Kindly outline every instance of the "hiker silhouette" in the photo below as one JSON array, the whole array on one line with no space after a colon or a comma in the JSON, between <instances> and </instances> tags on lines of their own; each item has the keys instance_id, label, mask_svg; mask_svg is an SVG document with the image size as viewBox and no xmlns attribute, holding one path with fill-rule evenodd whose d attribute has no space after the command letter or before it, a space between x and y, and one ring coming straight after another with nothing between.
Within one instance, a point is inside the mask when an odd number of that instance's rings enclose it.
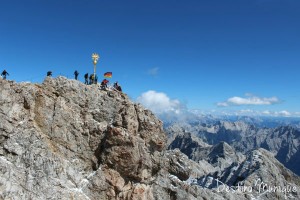
<instances>
[{"instance_id":1,"label":"hiker silhouette","mask_svg":"<svg viewBox=\"0 0 300 200\"><path fill-rule=\"evenodd\" d=\"M75 80L79 79L78 78L79 73L76 69L74 73L75 77Z\"/></svg>"},{"instance_id":2,"label":"hiker silhouette","mask_svg":"<svg viewBox=\"0 0 300 200\"><path fill-rule=\"evenodd\" d=\"M52 76L52 71L48 71L47 74L47 76Z\"/></svg>"},{"instance_id":3,"label":"hiker silhouette","mask_svg":"<svg viewBox=\"0 0 300 200\"><path fill-rule=\"evenodd\" d=\"M88 79L89 75L88 77L88 73L87 73L84 75L85 83L86 84L88 85L89 84Z\"/></svg>"},{"instance_id":4,"label":"hiker silhouette","mask_svg":"<svg viewBox=\"0 0 300 200\"><path fill-rule=\"evenodd\" d=\"M5 70L3 70L2 74L1 72L1 76L2 76L4 80L6 80L6 76L10 74Z\"/></svg>"}]
</instances>

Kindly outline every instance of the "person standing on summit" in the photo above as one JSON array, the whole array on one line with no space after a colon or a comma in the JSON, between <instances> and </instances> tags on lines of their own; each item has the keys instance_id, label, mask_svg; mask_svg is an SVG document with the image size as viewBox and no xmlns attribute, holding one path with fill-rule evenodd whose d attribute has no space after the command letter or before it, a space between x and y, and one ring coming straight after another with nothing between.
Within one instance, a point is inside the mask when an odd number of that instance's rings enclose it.
<instances>
[{"instance_id":1,"label":"person standing on summit","mask_svg":"<svg viewBox=\"0 0 300 200\"><path fill-rule=\"evenodd\" d=\"M75 80L79 79L78 78L79 73L76 69L74 73L75 77Z\"/></svg>"},{"instance_id":2,"label":"person standing on summit","mask_svg":"<svg viewBox=\"0 0 300 200\"><path fill-rule=\"evenodd\" d=\"M84 76L86 86L87 85L89 84L88 79L89 76L87 72Z\"/></svg>"},{"instance_id":3,"label":"person standing on summit","mask_svg":"<svg viewBox=\"0 0 300 200\"><path fill-rule=\"evenodd\" d=\"M10 74L5 70L1 73L1 77L2 76L4 80L6 80L6 76Z\"/></svg>"},{"instance_id":4,"label":"person standing on summit","mask_svg":"<svg viewBox=\"0 0 300 200\"><path fill-rule=\"evenodd\" d=\"M96 76L95 74L94 80L95 84L97 84L98 78L97 74Z\"/></svg>"},{"instance_id":5,"label":"person standing on summit","mask_svg":"<svg viewBox=\"0 0 300 200\"><path fill-rule=\"evenodd\" d=\"M52 75L52 71L48 71L47 74L48 77L51 77Z\"/></svg>"},{"instance_id":6,"label":"person standing on summit","mask_svg":"<svg viewBox=\"0 0 300 200\"><path fill-rule=\"evenodd\" d=\"M92 85L94 82L94 74L91 74L89 78L90 80L89 84Z\"/></svg>"}]
</instances>

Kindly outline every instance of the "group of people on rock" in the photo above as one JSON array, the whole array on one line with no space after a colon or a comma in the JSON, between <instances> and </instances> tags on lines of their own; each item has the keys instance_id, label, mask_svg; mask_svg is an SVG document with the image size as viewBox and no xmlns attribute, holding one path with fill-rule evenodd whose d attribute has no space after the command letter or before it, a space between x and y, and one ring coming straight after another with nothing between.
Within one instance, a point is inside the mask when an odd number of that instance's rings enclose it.
<instances>
[{"instance_id":1,"label":"group of people on rock","mask_svg":"<svg viewBox=\"0 0 300 200\"><path fill-rule=\"evenodd\" d=\"M90 85L94 83L95 84L99 83L98 82L98 78L96 74L94 77L94 74L90 74L90 77L88 73L87 72L84 76L85 82L85 84ZM75 75L75 79L77 80L77 77L78 75L77 76ZM73 73L75 74L76 72L78 73L77 70Z\"/></svg>"},{"instance_id":2,"label":"group of people on rock","mask_svg":"<svg viewBox=\"0 0 300 200\"><path fill-rule=\"evenodd\" d=\"M88 85L95 84L99 83L98 82L98 76L93 74L90 74L90 77L88 73L86 73L85 75L84 73L84 78L85 82L84 83ZM101 82L100 87L101 85L101 89L106 90L108 87L109 80L105 79ZM122 92L122 88L121 87L118 83L119 82L115 82L113 86L113 90L114 89L118 91ZM76 80L78 80L78 77L79 73L76 69L74 73L75 79ZM52 72L50 71L48 71L47 74L47 76L52 76Z\"/></svg>"},{"instance_id":3,"label":"group of people on rock","mask_svg":"<svg viewBox=\"0 0 300 200\"><path fill-rule=\"evenodd\" d=\"M97 84L98 80L98 79L97 75L91 74L90 77L88 73L84 74L85 84L89 85L93 84ZM100 88L101 86L101 89L106 90L108 87L109 80L105 79L101 82ZM122 92L122 88L121 87L118 83L119 82L115 82L113 86L113 90L114 89L118 91ZM5 80L8 75L9 77L9 73L5 70L3 70L3 72L1 74L2 78ZM74 73L75 79L76 80L78 80L78 77L79 73L76 69ZM52 71L48 71L46 75L50 77L52 76Z\"/></svg>"},{"instance_id":4,"label":"group of people on rock","mask_svg":"<svg viewBox=\"0 0 300 200\"><path fill-rule=\"evenodd\" d=\"M109 83L109 80L105 79L101 82L101 88L102 90L106 90L108 88L107 84ZM122 88L121 87L118 83L119 82L115 82L113 86L113 89L118 91L122 92Z\"/></svg>"}]
</instances>

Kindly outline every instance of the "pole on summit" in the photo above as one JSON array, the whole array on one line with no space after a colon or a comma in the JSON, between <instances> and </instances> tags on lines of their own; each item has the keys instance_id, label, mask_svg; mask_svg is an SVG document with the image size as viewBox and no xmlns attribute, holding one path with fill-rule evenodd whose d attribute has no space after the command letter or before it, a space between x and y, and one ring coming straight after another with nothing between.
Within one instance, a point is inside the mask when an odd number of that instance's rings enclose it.
<instances>
[{"instance_id":1,"label":"pole on summit","mask_svg":"<svg viewBox=\"0 0 300 200\"><path fill-rule=\"evenodd\" d=\"M100 58L98 54L97 53L93 53L92 56L92 58L94 66L94 75L93 82L95 85L96 81L95 79L96 75L96 66L99 58Z\"/></svg>"}]
</instances>

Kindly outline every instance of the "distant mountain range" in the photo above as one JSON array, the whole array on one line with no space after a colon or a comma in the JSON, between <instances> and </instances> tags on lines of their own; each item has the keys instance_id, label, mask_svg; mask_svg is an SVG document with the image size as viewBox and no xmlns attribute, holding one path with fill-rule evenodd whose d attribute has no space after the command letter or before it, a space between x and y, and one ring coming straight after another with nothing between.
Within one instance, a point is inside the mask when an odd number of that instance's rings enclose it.
<instances>
[{"instance_id":1,"label":"distant mountain range","mask_svg":"<svg viewBox=\"0 0 300 200\"><path fill-rule=\"evenodd\" d=\"M203 144L210 145L217 145L222 142L226 142L228 144L236 151L245 154L255 149L262 148L272 152L277 159L288 168L300 176L300 140L299 119L295 118L269 118L237 117L215 118L211 116L203 117L204 116L196 118L200 121L193 120L191 121L168 123L166 123L165 128L169 138L170 149L179 148L182 152L187 154L192 160L197 160L197 148L200 146L190 144L188 145L183 142L184 141L178 142L178 137L190 132L192 138L197 138L198 140L197 144L203 143L200 145L203 151Z\"/></svg>"},{"instance_id":2,"label":"distant mountain range","mask_svg":"<svg viewBox=\"0 0 300 200\"><path fill-rule=\"evenodd\" d=\"M173 113L163 113L158 115L160 119L164 122L165 127L175 123L187 123L192 125L195 124L213 124L219 121L238 122L244 122L250 125L253 125L260 128L266 127L267 128L273 128L281 126L291 126L300 129L300 117L284 117L260 116L226 115L201 114L196 111L184 111L180 115L176 115Z\"/></svg>"}]
</instances>

